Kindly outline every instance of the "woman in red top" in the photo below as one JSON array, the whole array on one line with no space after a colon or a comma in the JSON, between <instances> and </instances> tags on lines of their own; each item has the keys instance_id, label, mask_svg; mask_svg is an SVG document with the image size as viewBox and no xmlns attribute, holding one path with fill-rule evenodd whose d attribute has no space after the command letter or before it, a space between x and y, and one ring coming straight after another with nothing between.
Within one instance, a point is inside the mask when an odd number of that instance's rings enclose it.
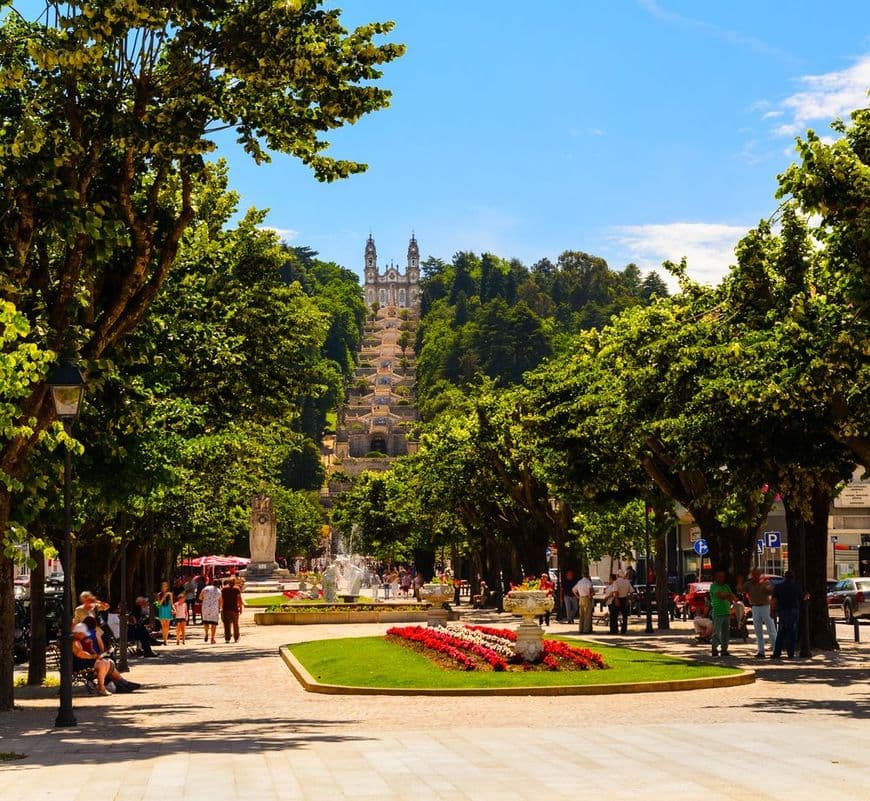
<instances>
[{"instance_id":1,"label":"woman in red top","mask_svg":"<svg viewBox=\"0 0 870 801\"><path fill-rule=\"evenodd\" d=\"M555 586L551 580L548 573L544 571L541 575L539 583L540 589L547 592L552 597ZM550 625L550 611L548 610L544 615L539 618L539 624Z\"/></svg>"}]
</instances>

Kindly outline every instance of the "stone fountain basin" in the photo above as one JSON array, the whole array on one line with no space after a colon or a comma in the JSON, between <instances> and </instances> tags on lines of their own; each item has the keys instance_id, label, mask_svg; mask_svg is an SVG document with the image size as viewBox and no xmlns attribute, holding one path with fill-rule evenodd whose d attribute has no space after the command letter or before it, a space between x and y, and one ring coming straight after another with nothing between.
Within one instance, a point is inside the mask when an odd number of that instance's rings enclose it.
<instances>
[{"instance_id":1,"label":"stone fountain basin","mask_svg":"<svg viewBox=\"0 0 870 801\"><path fill-rule=\"evenodd\" d=\"M412 609L396 610L387 605L377 609L371 609L371 604L343 604L346 608L324 611L281 611L273 612L263 611L254 613L254 620L256 625L301 625L357 623L405 623L426 622L428 604L419 604ZM459 612L450 612L448 620L459 620Z\"/></svg>"}]
</instances>

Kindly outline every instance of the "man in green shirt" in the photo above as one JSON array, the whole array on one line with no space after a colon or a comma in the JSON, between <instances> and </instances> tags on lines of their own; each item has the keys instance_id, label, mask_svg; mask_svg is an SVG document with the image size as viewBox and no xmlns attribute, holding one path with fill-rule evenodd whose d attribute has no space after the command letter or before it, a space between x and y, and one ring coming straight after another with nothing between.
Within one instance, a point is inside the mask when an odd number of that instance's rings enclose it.
<instances>
[{"instance_id":1,"label":"man in green shirt","mask_svg":"<svg viewBox=\"0 0 870 801\"><path fill-rule=\"evenodd\" d=\"M731 602L737 599L726 579L725 570L717 570L714 575L714 579L710 587L710 602L712 611L713 627L713 633L711 642L712 648L712 656L717 658L720 654L719 649L721 645L721 656L728 656L730 631Z\"/></svg>"}]
</instances>

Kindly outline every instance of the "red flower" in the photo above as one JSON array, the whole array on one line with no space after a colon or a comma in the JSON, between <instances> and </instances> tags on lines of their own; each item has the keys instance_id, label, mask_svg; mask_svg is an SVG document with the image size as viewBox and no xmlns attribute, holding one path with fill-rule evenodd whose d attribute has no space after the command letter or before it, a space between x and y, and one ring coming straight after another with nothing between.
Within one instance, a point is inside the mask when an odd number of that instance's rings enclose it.
<instances>
[{"instance_id":1,"label":"red flower","mask_svg":"<svg viewBox=\"0 0 870 801\"><path fill-rule=\"evenodd\" d=\"M395 627L388 630L387 635L401 638L420 643L426 648L444 654L457 662L467 670L474 670L476 666L474 661L466 656L464 652L472 654L486 662L496 671L504 671L507 666L506 660L494 651L481 645L462 640L446 632L436 629L428 629L417 626L399 628Z\"/></svg>"}]
</instances>

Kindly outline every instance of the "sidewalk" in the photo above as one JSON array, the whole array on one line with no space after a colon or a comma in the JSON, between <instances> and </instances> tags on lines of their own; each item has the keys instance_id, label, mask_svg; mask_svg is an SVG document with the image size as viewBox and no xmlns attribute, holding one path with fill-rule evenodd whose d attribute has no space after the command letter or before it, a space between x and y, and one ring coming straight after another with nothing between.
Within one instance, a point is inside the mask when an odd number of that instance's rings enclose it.
<instances>
[{"instance_id":1,"label":"sidewalk","mask_svg":"<svg viewBox=\"0 0 870 801\"><path fill-rule=\"evenodd\" d=\"M209 645L191 635L186 646L168 645L160 659L134 662L130 677L147 685L142 692L105 698L76 695L77 729L53 730L57 699L54 691L39 691L42 697L23 700L15 712L0 716L0 750L27 754L23 761L0 763L2 798L68 801L99 798L135 801L202 798L215 793L224 799L408 800L415 797L438 799L565 799L623 788L651 800L703 793L706 799L809 799L860 794L867 781L864 756L870 749L870 704L866 668L870 655L866 644L802 664L751 663L760 672L757 684L744 687L658 695L560 698L404 698L321 696L304 693L276 655L279 644L316 638L370 635L386 631L387 625L256 627L246 612L240 643ZM691 638L683 628L649 638L641 632L606 641L689 654ZM552 625L551 633L566 633L576 627ZM754 654L752 643L736 650Z\"/></svg>"}]
</instances>

